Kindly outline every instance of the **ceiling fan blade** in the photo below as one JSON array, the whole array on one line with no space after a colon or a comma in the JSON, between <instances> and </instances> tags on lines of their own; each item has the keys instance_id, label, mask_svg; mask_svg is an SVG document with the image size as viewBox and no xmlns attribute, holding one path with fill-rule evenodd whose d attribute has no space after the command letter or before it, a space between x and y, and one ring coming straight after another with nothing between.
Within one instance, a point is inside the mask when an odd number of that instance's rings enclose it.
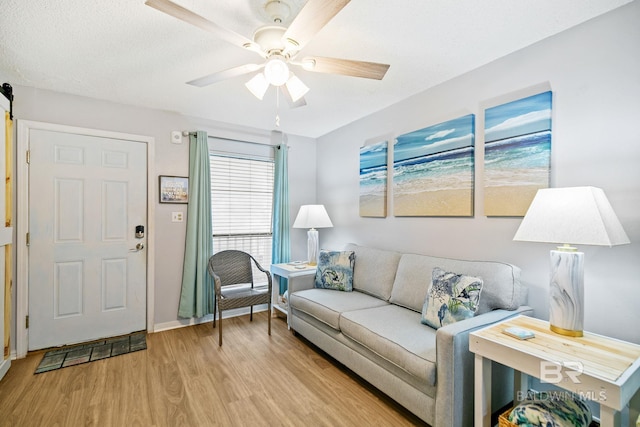
<instances>
[{"instance_id":1,"label":"ceiling fan blade","mask_svg":"<svg viewBox=\"0 0 640 427\"><path fill-rule=\"evenodd\" d=\"M323 73L338 74L349 76L381 80L385 75L390 66L389 64L385 64L369 62L323 57L311 56L304 58L300 63L305 70Z\"/></svg>"},{"instance_id":2,"label":"ceiling fan blade","mask_svg":"<svg viewBox=\"0 0 640 427\"><path fill-rule=\"evenodd\" d=\"M260 69L264 65L252 64L246 64L240 66L221 71L189 81L187 84L192 85L198 87L204 87L218 82L227 79L250 73Z\"/></svg>"},{"instance_id":3,"label":"ceiling fan blade","mask_svg":"<svg viewBox=\"0 0 640 427\"><path fill-rule=\"evenodd\" d=\"M286 31L282 38L290 44L296 45L296 50L301 50L328 22L348 4L350 0L308 0Z\"/></svg>"},{"instance_id":4,"label":"ceiling fan blade","mask_svg":"<svg viewBox=\"0 0 640 427\"><path fill-rule=\"evenodd\" d=\"M300 107L305 106L307 105L306 101L304 97L299 98L297 101L293 101L292 97L290 93L286 87L286 85L281 85L280 88L281 92L286 100L290 108L296 108Z\"/></svg>"},{"instance_id":5,"label":"ceiling fan blade","mask_svg":"<svg viewBox=\"0 0 640 427\"><path fill-rule=\"evenodd\" d=\"M224 40L232 44L250 49L255 50L255 43L251 40L239 34L220 26L201 16L169 0L146 0L145 4L169 15L207 31ZM258 52L261 50L258 47Z\"/></svg>"}]
</instances>

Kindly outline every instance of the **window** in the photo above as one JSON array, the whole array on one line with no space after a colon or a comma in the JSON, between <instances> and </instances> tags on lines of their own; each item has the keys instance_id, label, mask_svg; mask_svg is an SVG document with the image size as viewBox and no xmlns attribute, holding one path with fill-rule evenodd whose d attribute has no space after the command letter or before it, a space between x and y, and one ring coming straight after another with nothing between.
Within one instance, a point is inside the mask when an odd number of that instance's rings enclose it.
<instances>
[{"instance_id":1,"label":"window","mask_svg":"<svg viewBox=\"0 0 640 427\"><path fill-rule=\"evenodd\" d=\"M213 243L214 252L230 249L241 250L251 254L265 268L269 268L271 261L271 253L272 231L271 227L274 171L274 164L272 160L235 157L228 155L210 154ZM254 273L256 277L265 278L264 274Z\"/></svg>"}]
</instances>

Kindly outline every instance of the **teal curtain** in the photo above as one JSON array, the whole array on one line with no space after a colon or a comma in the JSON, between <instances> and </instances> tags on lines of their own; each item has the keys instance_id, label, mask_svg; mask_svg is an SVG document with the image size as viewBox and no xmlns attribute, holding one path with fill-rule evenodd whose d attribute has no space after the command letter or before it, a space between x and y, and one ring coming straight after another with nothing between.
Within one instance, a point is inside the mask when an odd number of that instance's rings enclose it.
<instances>
[{"instance_id":1,"label":"teal curtain","mask_svg":"<svg viewBox=\"0 0 640 427\"><path fill-rule=\"evenodd\" d=\"M187 213L187 229L181 292L178 315L183 318L202 317L213 312L213 293L212 280L208 273L207 268L208 259L213 253L211 206L210 166L207 136L206 132L200 131L190 134L189 161L189 197Z\"/></svg>"},{"instance_id":2,"label":"teal curtain","mask_svg":"<svg viewBox=\"0 0 640 427\"><path fill-rule=\"evenodd\" d=\"M286 144L281 144L275 147L274 181L273 202L272 229L272 263L276 264L290 261L290 226L289 203L288 176L288 148ZM280 295L287 289L287 283L286 279L280 278Z\"/></svg>"}]
</instances>

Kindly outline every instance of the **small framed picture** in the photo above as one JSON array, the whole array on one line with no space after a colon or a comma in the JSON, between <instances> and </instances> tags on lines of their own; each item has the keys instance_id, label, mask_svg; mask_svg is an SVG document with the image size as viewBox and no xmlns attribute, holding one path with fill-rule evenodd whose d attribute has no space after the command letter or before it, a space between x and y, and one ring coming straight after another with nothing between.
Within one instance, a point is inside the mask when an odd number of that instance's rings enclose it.
<instances>
[{"instance_id":1,"label":"small framed picture","mask_svg":"<svg viewBox=\"0 0 640 427\"><path fill-rule=\"evenodd\" d=\"M159 176L159 199L160 203L179 203L183 204L188 203L189 190L188 183L188 177L170 176Z\"/></svg>"}]
</instances>

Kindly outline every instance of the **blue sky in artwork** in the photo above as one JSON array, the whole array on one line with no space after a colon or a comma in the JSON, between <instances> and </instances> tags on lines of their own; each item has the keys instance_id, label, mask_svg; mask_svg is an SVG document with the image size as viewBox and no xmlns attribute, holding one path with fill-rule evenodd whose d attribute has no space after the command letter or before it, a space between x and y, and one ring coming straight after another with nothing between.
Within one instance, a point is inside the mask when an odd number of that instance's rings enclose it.
<instances>
[{"instance_id":1,"label":"blue sky in artwork","mask_svg":"<svg viewBox=\"0 0 640 427\"><path fill-rule=\"evenodd\" d=\"M394 162L466 147L471 147L474 143L474 115L470 114L459 118L408 133L397 137L394 148Z\"/></svg>"},{"instance_id":2,"label":"blue sky in artwork","mask_svg":"<svg viewBox=\"0 0 640 427\"><path fill-rule=\"evenodd\" d=\"M552 91L547 91L539 94L490 108L485 110L485 142L490 142L509 138L520 135L524 135L547 130L551 130L551 117L552 95Z\"/></svg>"},{"instance_id":3,"label":"blue sky in artwork","mask_svg":"<svg viewBox=\"0 0 640 427\"><path fill-rule=\"evenodd\" d=\"M360 168L361 172L366 169L377 167L385 166L387 163L387 141L383 141L375 144L363 146L360 150Z\"/></svg>"}]
</instances>

